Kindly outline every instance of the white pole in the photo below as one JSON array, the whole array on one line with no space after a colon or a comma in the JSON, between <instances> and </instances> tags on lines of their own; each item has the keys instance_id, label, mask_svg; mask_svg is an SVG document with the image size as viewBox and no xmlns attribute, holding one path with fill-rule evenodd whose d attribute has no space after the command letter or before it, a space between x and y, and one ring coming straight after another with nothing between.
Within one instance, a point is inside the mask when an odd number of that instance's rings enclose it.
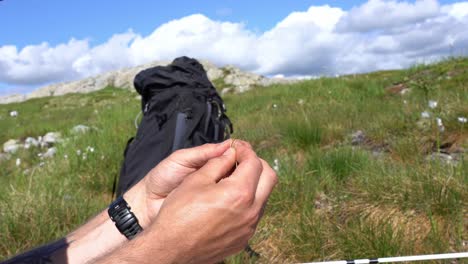
<instances>
[{"instance_id":1,"label":"white pole","mask_svg":"<svg viewBox=\"0 0 468 264\"><path fill-rule=\"evenodd\" d=\"M428 255L405 256L399 257L392 257L373 259L365 259L349 260L335 261L317 262L301 263L304 264L348 264L352 263L357 264L380 263L402 262L413 261L434 260L451 259L455 259L468 258L468 252L463 252L459 253L436 254Z\"/></svg>"}]
</instances>

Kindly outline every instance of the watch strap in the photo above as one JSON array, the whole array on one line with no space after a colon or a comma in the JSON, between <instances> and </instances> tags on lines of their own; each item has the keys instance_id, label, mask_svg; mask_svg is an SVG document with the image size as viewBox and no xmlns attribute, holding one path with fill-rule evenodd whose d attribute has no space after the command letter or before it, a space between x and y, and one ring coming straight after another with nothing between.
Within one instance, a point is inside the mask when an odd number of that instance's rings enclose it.
<instances>
[{"instance_id":1,"label":"watch strap","mask_svg":"<svg viewBox=\"0 0 468 264\"><path fill-rule=\"evenodd\" d=\"M130 207L123 197L124 196L119 196L109 207L108 212L109 216L121 234L122 233L129 240L135 237L139 233L143 230L133 212L131 212Z\"/></svg>"}]
</instances>

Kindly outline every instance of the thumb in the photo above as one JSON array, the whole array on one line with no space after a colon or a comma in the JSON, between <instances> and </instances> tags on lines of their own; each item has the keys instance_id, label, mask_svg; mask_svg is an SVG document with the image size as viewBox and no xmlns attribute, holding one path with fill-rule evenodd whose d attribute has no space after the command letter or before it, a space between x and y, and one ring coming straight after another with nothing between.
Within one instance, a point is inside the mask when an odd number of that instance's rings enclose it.
<instances>
[{"instance_id":1,"label":"thumb","mask_svg":"<svg viewBox=\"0 0 468 264\"><path fill-rule=\"evenodd\" d=\"M215 183L219 181L223 178L227 176L228 173L232 171L235 165L236 159L236 152L234 148L228 148L224 153L224 154L218 157L211 159L201 168L196 172L194 176L201 182L210 183Z\"/></svg>"}]
</instances>

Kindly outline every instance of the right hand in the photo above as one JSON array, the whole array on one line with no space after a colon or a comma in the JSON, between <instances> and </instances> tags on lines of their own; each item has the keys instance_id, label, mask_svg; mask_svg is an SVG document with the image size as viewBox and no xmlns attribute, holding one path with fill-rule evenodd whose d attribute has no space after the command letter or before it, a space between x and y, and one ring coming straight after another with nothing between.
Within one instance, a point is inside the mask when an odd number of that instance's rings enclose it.
<instances>
[{"instance_id":1,"label":"right hand","mask_svg":"<svg viewBox=\"0 0 468 264\"><path fill-rule=\"evenodd\" d=\"M188 263L214 263L245 248L249 240L253 235L269 196L277 182L277 177L273 169L264 161L257 156L248 143L241 141L236 141L235 149L231 148L222 156L209 160L204 166L189 176L173 191L167 196L154 223L135 240L145 241L147 239L165 245L164 259L169 262ZM156 248L152 252L162 253ZM237 160L238 166L234 168Z\"/></svg>"}]
</instances>

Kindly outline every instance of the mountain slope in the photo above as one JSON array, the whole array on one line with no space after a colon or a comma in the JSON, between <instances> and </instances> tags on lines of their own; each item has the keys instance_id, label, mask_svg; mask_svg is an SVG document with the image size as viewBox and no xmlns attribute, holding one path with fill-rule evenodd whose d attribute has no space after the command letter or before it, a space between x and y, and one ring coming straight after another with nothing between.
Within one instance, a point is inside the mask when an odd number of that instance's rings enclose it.
<instances>
[{"instance_id":1,"label":"mountain slope","mask_svg":"<svg viewBox=\"0 0 468 264\"><path fill-rule=\"evenodd\" d=\"M292 84L278 84L241 93L224 95L228 111L235 127L235 137L250 141L260 156L277 169L280 183L272 195L264 217L251 243L253 248L261 253L260 263L277 263L334 259L348 259L387 256L467 251L468 170L466 152L468 145L468 124L461 119L468 116L468 59L449 59L434 65L414 67L408 70L380 72L336 78L324 78ZM9 158L0 162L0 259L62 236L109 204L113 178L118 172L126 140L135 133L134 122L140 106L135 93L122 89L108 88L97 92L34 99L21 103L0 105L1 142L11 139L23 139L28 136L40 136L51 131L59 131L67 141L58 145L56 156L48 159L36 156L46 150L41 148L21 149ZM95 128L84 134L74 135L69 130L80 123ZM229 259L229 263L246 263L248 257L242 254ZM19 113L17 117L8 116L13 109ZM18 158L22 164L15 165Z\"/></svg>"}]
</instances>

